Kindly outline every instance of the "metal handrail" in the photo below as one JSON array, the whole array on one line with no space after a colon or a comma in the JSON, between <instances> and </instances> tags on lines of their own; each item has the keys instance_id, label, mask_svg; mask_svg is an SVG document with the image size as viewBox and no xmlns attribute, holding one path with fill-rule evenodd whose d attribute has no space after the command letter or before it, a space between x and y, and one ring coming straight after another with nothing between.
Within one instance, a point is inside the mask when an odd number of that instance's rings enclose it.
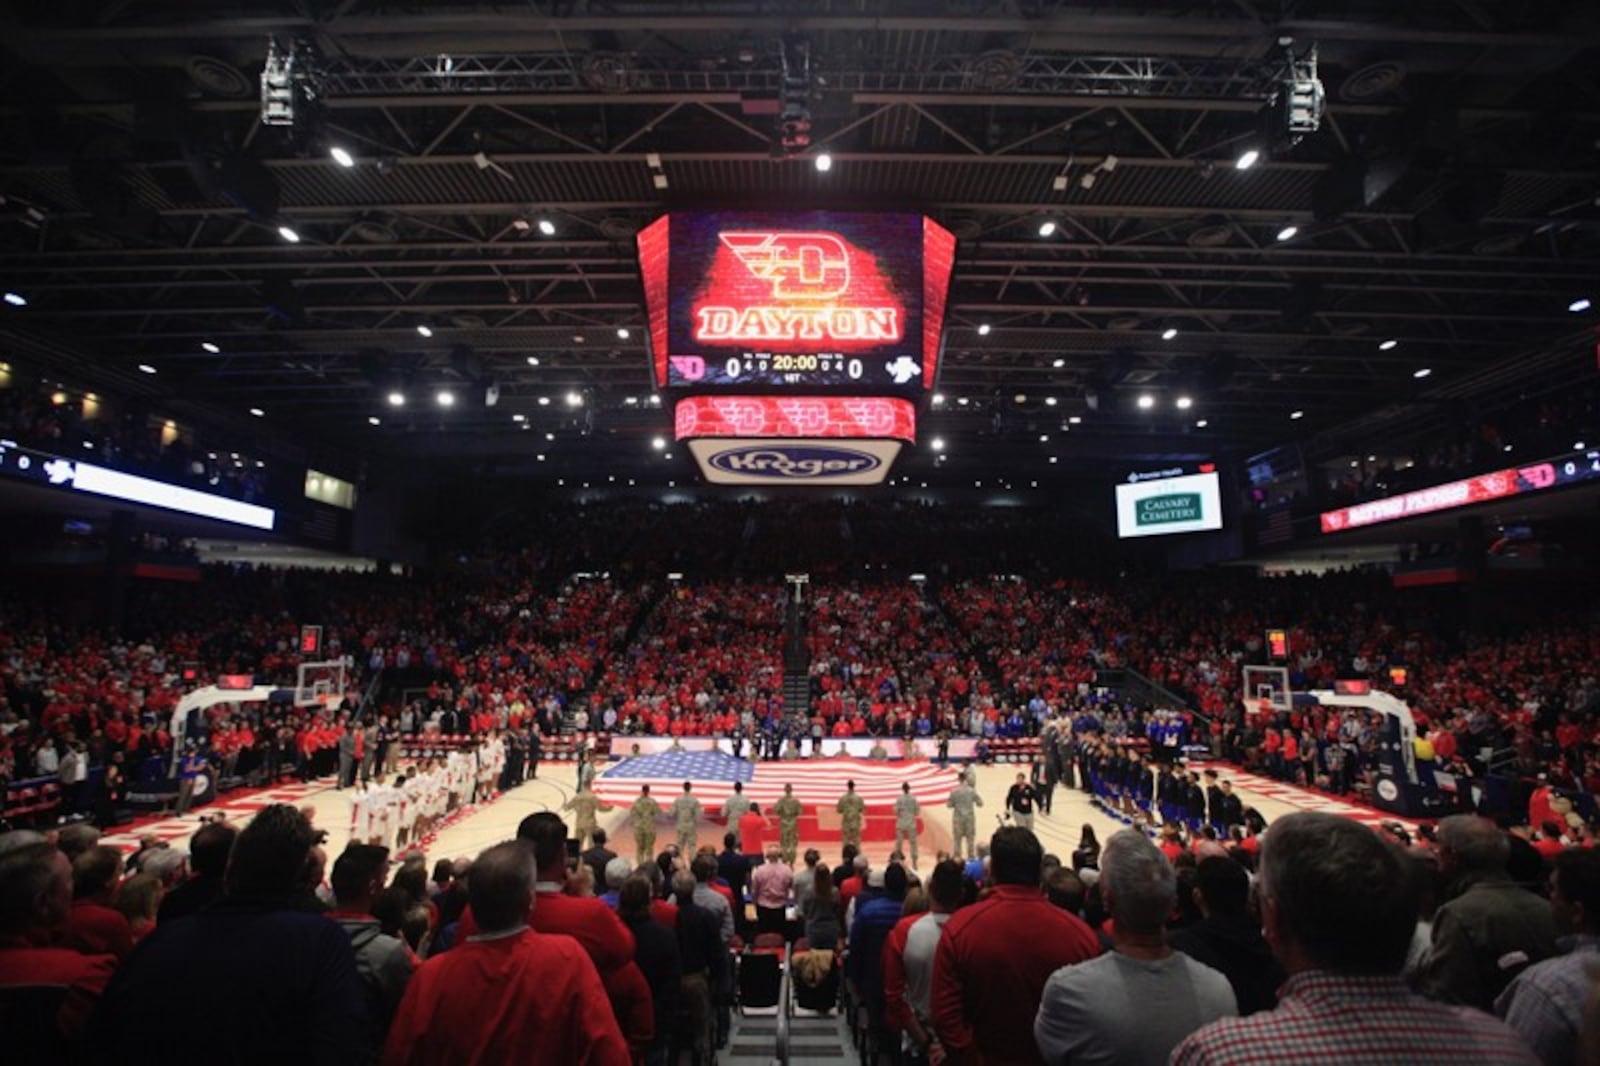
<instances>
[{"instance_id":1,"label":"metal handrail","mask_svg":"<svg viewBox=\"0 0 1600 1066\"><path fill-rule=\"evenodd\" d=\"M790 946L787 942L784 948L778 1008L777 1033L774 1062L779 1066L787 1066L790 1060L790 1005L792 974Z\"/></svg>"}]
</instances>

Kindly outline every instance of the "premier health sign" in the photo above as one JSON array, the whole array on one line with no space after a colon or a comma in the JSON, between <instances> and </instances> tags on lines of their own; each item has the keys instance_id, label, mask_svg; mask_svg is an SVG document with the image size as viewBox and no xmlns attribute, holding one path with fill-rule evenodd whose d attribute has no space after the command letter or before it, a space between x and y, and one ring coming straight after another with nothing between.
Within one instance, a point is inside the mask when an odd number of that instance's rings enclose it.
<instances>
[{"instance_id":1,"label":"premier health sign","mask_svg":"<svg viewBox=\"0 0 1600 1066\"><path fill-rule=\"evenodd\" d=\"M1116 485L1118 536L1125 538L1217 530L1222 527L1221 503L1217 472L1212 472L1139 481Z\"/></svg>"}]
</instances>

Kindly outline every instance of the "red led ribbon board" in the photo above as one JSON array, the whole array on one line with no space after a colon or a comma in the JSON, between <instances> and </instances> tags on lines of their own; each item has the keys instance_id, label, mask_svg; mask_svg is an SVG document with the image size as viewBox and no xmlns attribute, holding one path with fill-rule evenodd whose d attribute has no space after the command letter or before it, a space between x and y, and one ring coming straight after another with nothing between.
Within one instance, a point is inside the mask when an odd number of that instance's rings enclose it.
<instances>
[{"instance_id":1,"label":"red led ribbon board","mask_svg":"<svg viewBox=\"0 0 1600 1066\"><path fill-rule=\"evenodd\" d=\"M648 313L656 386L696 391L841 389L918 393L933 386L937 376L943 317L956 240L946 230L919 214L784 213L707 211L670 213L649 226L637 238Z\"/></svg>"},{"instance_id":2,"label":"red led ribbon board","mask_svg":"<svg viewBox=\"0 0 1600 1066\"><path fill-rule=\"evenodd\" d=\"M709 437L875 439L915 440L915 409L911 401L890 397L818 397L716 396L700 395L680 400L675 407L675 437L680 440Z\"/></svg>"},{"instance_id":3,"label":"red led ribbon board","mask_svg":"<svg viewBox=\"0 0 1600 1066\"><path fill-rule=\"evenodd\" d=\"M1576 483L1600 479L1600 452L1590 450L1574 453L1516 468L1510 468L1325 512L1319 516L1322 533L1335 533L1426 514L1456 509L1507 497L1545 491Z\"/></svg>"}]
</instances>

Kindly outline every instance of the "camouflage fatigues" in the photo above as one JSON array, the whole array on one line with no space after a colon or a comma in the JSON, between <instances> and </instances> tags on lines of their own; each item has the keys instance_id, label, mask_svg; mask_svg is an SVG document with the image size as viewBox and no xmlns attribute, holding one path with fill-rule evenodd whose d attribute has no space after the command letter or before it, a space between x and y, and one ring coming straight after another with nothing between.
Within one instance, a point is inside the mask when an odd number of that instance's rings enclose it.
<instances>
[{"instance_id":1,"label":"camouflage fatigues","mask_svg":"<svg viewBox=\"0 0 1600 1066\"><path fill-rule=\"evenodd\" d=\"M862 820L864 813L864 802L859 795L853 792L848 792L837 801L836 810L840 815L842 843L852 844L859 848L861 842Z\"/></svg>"},{"instance_id":2,"label":"camouflage fatigues","mask_svg":"<svg viewBox=\"0 0 1600 1066\"><path fill-rule=\"evenodd\" d=\"M954 840L953 849L955 854L968 858L976 855L975 838L975 807L983 805L982 798L970 784L962 783L952 790L946 805L953 811L952 822Z\"/></svg>"},{"instance_id":3,"label":"camouflage fatigues","mask_svg":"<svg viewBox=\"0 0 1600 1066\"><path fill-rule=\"evenodd\" d=\"M636 845L636 865L641 865L654 860L654 846L656 835L656 821L661 813L661 808L653 796L641 795L631 806L630 811L634 824L634 834Z\"/></svg>"},{"instance_id":4,"label":"camouflage fatigues","mask_svg":"<svg viewBox=\"0 0 1600 1066\"><path fill-rule=\"evenodd\" d=\"M689 793L683 793L673 800L672 810L680 853L688 857L692 857L697 846L698 836L698 824L703 815L703 807L699 800Z\"/></svg>"},{"instance_id":5,"label":"camouflage fatigues","mask_svg":"<svg viewBox=\"0 0 1600 1066\"><path fill-rule=\"evenodd\" d=\"M792 795L786 795L778 799L772 810L779 820L780 832L780 847L783 854L783 861L793 867L798 852L799 834L798 821L803 811L801 803Z\"/></svg>"}]
</instances>

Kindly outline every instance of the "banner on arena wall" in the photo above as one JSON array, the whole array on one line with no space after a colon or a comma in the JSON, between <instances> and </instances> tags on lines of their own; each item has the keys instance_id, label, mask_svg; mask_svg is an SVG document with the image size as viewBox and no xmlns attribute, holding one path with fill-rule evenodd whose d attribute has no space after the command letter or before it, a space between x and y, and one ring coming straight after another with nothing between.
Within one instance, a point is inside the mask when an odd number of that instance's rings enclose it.
<instances>
[{"instance_id":1,"label":"banner on arena wall","mask_svg":"<svg viewBox=\"0 0 1600 1066\"><path fill-rule=\"evenodd\" d=\"M1330 534L1437 512L1446 511L1504 498L1545 491L1581 482L1600 479L1600 449L1587 449L1520 467L1504 469L1325 512L1320 515L1321 533Z\"/></svg>"}]
</instances>

